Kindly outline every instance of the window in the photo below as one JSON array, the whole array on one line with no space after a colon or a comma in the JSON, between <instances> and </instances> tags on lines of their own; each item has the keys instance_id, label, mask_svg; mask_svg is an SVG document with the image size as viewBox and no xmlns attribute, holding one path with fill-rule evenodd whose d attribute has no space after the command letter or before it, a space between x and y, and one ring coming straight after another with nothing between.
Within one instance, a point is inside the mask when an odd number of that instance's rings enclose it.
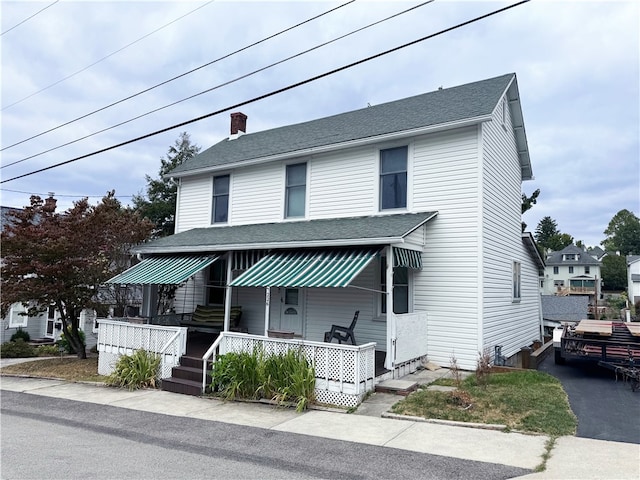
<instances>
[{"instance_id":1,"label":"window","mask_svg":"<svg viewBox=\"0 0 640 480\"><path fill-rule=\"evenodd\" d=\"M584 269L584 273L586 274L590 274L590 268L589 266L585 266Z\"/></svg>"},{"instance_id":2,"label":"window","mask_svg":"<svg viewBox=\"0 0 640 480\"><path fill-rule=\"evenodd\" d=\"M209 268L208 282L206 287L207 291L207 300L209 305L223 305L224 303L225 296L226 276L227 264L225 259L220 259L213 263Z\"/></svg>"},{"instance_id":3,"label":"window","mask_svg":"<svg viewBox=\"0 0 640 480\"><path fill-rule=\"evenodd\" d=\"M213 177L213 190L212 213L212 223L226 223L228 220L229 192L229 182L230 178L229 175Z\"/></svg>"},{"instance_id":4,"label":"window","mask_svg":"<svg viewBox=\"0 0 640 480\"><path fill-rule=\"evenodd\" d=\"M569 266L568 269L569 269L569 273L572 274L574 273L574 268L573 266Z\"/></svg>"},{"instance_id":5,"label":"window","mask_svg":"<svg viewBox=\"0 0 640 480\"><path fill-rule=\"evenodd\" d=\"M380 151L380 210L390 209L405 208L407 204L407 157L408 147L404 146Z\"/></svg>"},{"instance_id":6,"label":"window","mask_svg":"<svg viewBox=\"0 0 640 480\"><path fill-rule=\"evenodd\" d=\"M287 165L286 172L285 218L300 217L305 217L306 187L306 163L301 164Z\"/></svg>"},{"instance_id":7,"label":"window","mask_svg":"<svg viewBox=\"0 0 640 480\"><path fill-rule=\"evenodd\" d=\"M518 302L521 298L521 264L518 262L513 262L513 300Z\"/></svg>"},{"instance_id":8,"label":"window","mask_svg":"<svg viewBox=\"0 0 640 480\"><path fill-rule=\"evenodd\" d=\"M22 313L26 313L26 309L21 303L17 303L12 306L10 311L9 326L10 328L25 327L27 326L28 319L28 315L22 315Z\"/></svg>"},{"instance_id":9,"label":"window","mask_svg":"<svg viewBox=\"0 0 640 480\"><path fill-rule=\"evenodd\" d=\"M559 268L558 266L554 266L553 269L553 274L557 275L558 273L559 275Z\"/></svg>"},{"instance_id":10,"label":"window","mask_svg":"<svg viewBox=\"0 0 640 480\"><path fill-rule=\"evenodd\" d=\"M393 270L393 309L395 314L408 313L409 311L409 271L407 267L395 267ZM381 280L381 291L386 291L386 257L381 257L380 267L381 266L380 274ZM386 314L386 294L380 294L381 299L380 310L381 314Z\"/></svg>"},{"instance_id":11,"label":"window","mask_svg":"<svg viewBox=\"0 0 640 480\"><path fill-rule=\"evenodd\" d=\"M564 260L567 261L574 261L578 258L576 258L576 254L564 254Z\"/></svg>"}]
</instances>

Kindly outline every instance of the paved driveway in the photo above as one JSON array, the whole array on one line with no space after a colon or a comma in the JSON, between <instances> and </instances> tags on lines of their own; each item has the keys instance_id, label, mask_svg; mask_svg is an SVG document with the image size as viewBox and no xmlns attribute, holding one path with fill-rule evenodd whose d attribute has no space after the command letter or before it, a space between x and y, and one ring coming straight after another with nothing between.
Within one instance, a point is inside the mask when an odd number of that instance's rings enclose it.
<instances>
[{"instance_id":1,"label":"paved driveway","mask_svg":"<svg viewBox=\"0 0 640 480\"><path fill-rule=\"evenodd\" d=\"M629 385L616 380L613 372L593 364L568 360L565 365L555 365L552 353L543 362L539 369L550 374L559 379L568 395L571 407L578 418L577 436L579 437L640 444L640 391L632 392Z\"/></svg>"}]
</instances>

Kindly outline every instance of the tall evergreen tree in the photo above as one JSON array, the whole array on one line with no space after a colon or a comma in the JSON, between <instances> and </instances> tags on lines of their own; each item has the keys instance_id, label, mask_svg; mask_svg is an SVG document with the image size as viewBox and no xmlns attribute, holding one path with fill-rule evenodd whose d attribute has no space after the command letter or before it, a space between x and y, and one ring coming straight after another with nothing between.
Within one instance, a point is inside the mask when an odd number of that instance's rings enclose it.
<instances>
[{"instance_id":1,"label":"tall evergreen tree","mask_svg":"<svg viewBox=\"0 0 640 480\"><path fill-rule=\"evenodd\" d=\"M178 181L165 176L172 170L182 163L198 154L201 148L191 143L189 133L183 132L169 149L166 156L161 158L161 165L156 179L146 175L147 187L145 195L140 194L134 196L132 202L136 210L144 217L152 221L155 225L154 236L161 237L173 234L175 229L175 216Z\"/></svg>"},{"instance_id":2,"label":"tall evergreen tree","mask_svg":"<svg viewBox=\"0 0 640 480\"><path fill-rule=\"evenodd\" d=\"M609 223L607 228L603 233L608 237L601 243L606 251L614 252L618 251L622 255L636 255L640 254L640 219L628 210L624 209L616 213Z\"/></svg>"}]
</instances>

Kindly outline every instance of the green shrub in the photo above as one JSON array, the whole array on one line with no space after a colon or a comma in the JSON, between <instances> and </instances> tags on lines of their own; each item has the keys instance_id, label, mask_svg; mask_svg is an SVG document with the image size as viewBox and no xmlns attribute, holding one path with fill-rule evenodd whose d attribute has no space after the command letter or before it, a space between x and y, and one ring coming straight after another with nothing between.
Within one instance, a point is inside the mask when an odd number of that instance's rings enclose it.
<instances>
[{"instance_id":1,"label":"green shrub","mask_svg":"<svg viewBox=\"0 0 640 480\"><path fill-rule=\"evenodd\" d=\"M0 358L21 358L36 357L37 355L35 347L31 346L21 338L16 339L16 340L4 343L0 347Z\"/></svg>"},{"instance_id":2,"label":"green shrub","mask_svg":"<svg viewBox=\"0 0 640 480\"><path fill-rule=\"evenodd\" d=\"M37 356L55 356L60 354L59 348L57 346L53 345L43 345L36 347Z\"/></svg>"},{"instance_id":3,"label":"green shrub","mask_svg":"<svg viewBox=\"0 0 640 480\"><path fill-rule=\"evenodd\" d=\"M77 353L67 338L65 333L61 333L58 343L67 353L72 354ZM86 345L85 334L83 330L78 330L79 335L82 341L83 345Z\"/></svg>"},{"instance_id":4,"label":"green shrub","mask_svg":"<svg viewBox=\"0 0 640 480\"><path fill-rule=\"evenodd\" d=\"M250 399L267 398L280 404L295 403L297 412L307 408L315 399L315 370L307 361L300 351L291 350L284 354L270 355L265 355L261 349L256 349L252 352L229 353L219 357L213 367L211 389L218 392L224 399L234 399L239 398Z\"/></svg>"},{"instance_id":5,"label":"green shrub","mask_svg":"<svg viewBox=\"0 0 640 480\"><path fill-rule=\"evenodd\" d=\"M114 371L107 379L106 383L109 385L128 388L130 390L147 387L156 388L157 384L158 371L160 366L160 356L154 353L143 350L137 350L131 355L124 355L120 357L115 367Z\"/></svg>"},{"instance_id":6,"label":"green shrub","mask_svg":"<svg viewBox=\"0 0 640 480\"><path fill-rule=\"evenodd\" d=\"M18 339L22 339L26 342L30 342L30 334L26 331L19 327L15 333L11 336L10 341L14 341Z\"/></svg>"}]
</instances>

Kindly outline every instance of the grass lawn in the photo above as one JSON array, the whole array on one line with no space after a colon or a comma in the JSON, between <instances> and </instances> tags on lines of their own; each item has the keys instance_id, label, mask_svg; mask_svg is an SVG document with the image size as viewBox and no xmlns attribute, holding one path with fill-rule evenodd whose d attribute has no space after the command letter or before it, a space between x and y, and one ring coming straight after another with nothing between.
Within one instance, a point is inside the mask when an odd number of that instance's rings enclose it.
<instances>
[{"instance_id":1,"label":"grass lawn","mask_svg":"<svg viewBox=\"0 0 640 480\"><path fill-rule=\"evenodd\" d=\"M570 408L567 396L558 380L545 373L531 370L502 373L493 373L488 376L486 386L478 386L475 375L471 375L462 381L457 394L453 397L451 392L444 392L421 389L396 404L392 409L394 413L428 418L481 423L506 425L507 429L541 433L554 436L575 434L577 424L577 420ZM446 379L434 383L452 386L454 380Z\"/></svg>"},{"instance_id":2,"label":"grass lawn","mask_svg":"<svg viewBox=\"0 0 640 480\"><path fill-rule=\"evenodd\" d=\"M38 377L58 378L73 381L83 381L102 382L106 380L105 376L98 375L98 357L92 357L82 360L75 357L58 358L35 360L7 366L0 369L0 373L24 375Z\"/></svg>"}]
</instances>

